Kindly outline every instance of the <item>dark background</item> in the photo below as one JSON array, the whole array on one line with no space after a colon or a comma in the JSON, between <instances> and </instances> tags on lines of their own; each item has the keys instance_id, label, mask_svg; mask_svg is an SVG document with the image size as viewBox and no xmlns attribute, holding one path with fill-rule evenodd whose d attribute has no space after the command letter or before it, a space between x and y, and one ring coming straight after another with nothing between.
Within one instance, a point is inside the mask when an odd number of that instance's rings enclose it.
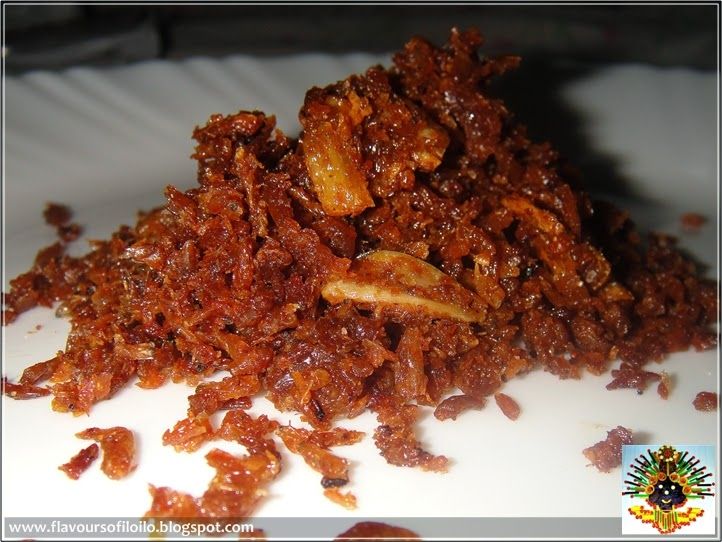
<instances>
[{"instance_id":1,"label":"dark background","mask_svg":"<svg viewBox=\"0 0 722 542\"><path fill-rule=\"evenodd\" d=\"M442 42L452 26L477 26L487 38L485 51L490 54L511 52L528 57L556 57L588 62L641 62L664 66L688 66L707 70L716 68L718 5L642 5L638 6L564 5L436 5L375 6L365 5L221 5L213 6L191 5L34 5L5 3L5 67L10 74L38 68L55 69L77 64L106 65L156 58L177 59L195 55L219 56L239 53L267 55L307 51L343 52L354 51L380 52L397 50L411 35L421 34L436 42Z\"/></svg>"}]
</instances>

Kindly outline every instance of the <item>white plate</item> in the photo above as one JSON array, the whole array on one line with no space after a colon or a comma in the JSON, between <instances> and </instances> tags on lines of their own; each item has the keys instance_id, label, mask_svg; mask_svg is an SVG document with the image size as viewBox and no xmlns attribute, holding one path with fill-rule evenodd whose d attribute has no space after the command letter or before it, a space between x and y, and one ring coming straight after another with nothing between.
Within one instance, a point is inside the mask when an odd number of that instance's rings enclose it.
<instances>
[{"instance_id":1,"label":"white plate","mask_svg":"<svg viewBox=\"0 0 722 542\"><path fill-rule=\"evenodd\" d=\"M166 183L188 188L194 183L195 165L190 159L192 128L213 113L255 108L277 114L279 127L295 134L297 113L307 87L334 81L379 61L379 57L308 55L265 60L237 57L221 60L196 59L178 63L154 62L110 70L76 69L58 74L38 73L5 79L5 258L7 274L3 282L29 267L36 251L54 240L52 230L43 224L41 213L46 201L70 203L90 237L106 237L122 222L132 222L136 211L160 204ZM438 422L428 411L419 425L420 438L432 452L446 454L454 462L445 476L387 465L375 450L371 437L375 423L370 414L342 424L369 432L363 443L338 451L353 461L351 490L358 496L359 510L350 513L323 498L318 477L298 457L284 452L284 472L256 512L260 516L345 516L351 525L356 517L620 516L620 469L605 475L588 466L580 450L604 438L606 431L618 425L632 427L646 443L717 444L717 415L695 411L690 403L698 391L717 389L716 352L674 354L663 366L676 380L670 400L662 401L652 389L640 397L634 390L606 391L609 375L566 382L540 371L509 382L504 391L518 400L524 412L516 423L506 419L491 401L483 411L466 413L456 421ZM176 384L148 392L130 385L111 400L96 405L88 418L51 412L48 397L31 401L3 400L3 516L141 516L149 507L148 483L201 494L213 473L202 457L213 446L240 451L227 443L211 443L195 454L179 454L161 444L162 432L183 416L191 389ZM717 161L715 76L679 70L663 71L637 66L604 69L564 89L563 98L587 119L583 128L598 151L615 157L620 172L652 199L632 210L641 225L681 235L683 244L716 271ZM124 481L108 481L95 464L79 481L70 481L57 468L86 444L72 435L88 426L128 425L139 437L139 468ZM14 380L27 365L50 358L63 346L69 324L54 318L50 310L37 309L25 314L4 330L4 374ZM711 220L695 235L680 233L679 214L688 211L705 213ZM290 419L259 400L252 411L267 412L282 422ZM545 498L549 487L558 498Z\"/></svg>"}]
</instances>

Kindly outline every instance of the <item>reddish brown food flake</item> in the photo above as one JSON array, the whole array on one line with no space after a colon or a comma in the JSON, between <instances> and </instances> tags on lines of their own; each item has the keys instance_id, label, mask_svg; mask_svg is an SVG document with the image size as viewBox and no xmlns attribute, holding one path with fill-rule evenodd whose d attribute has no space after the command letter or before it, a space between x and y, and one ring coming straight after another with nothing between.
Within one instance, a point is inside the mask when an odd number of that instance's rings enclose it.
<instances>
[{"instance_id":1,"label":"reddish brown food flake","mask_svg":"<svg viewBox=\"0 0 722 542\"><path fill-rule=\"evenodd\" d=\"M625 388L633 388L637 390L637 393L642 394L647 387L650 381L661 380L661 374L643 370L638 366L623 362L619 368L611 371L613 379L606 387L609 390Z\"/></svg>"},{"instance_id":2,"label":"reddish brown food flake","mask_svg":"<svg viewBox=\"0 0 722 542\"><path fill-rule=\"evenodd\" d=\"M172 430L166 430L163 435L163 445L172 445L177 452L191 452L195 451L206 442L214 438L214 430L208 418L200 416L192 419L186 418L181 420L176 423Z\"/></svg>"},{"instance_id":3,"label":"reddish brown food flake","mask_svg":"<svg viewBox=\"0 0 722 542\"><path fill-rule=\"evenodd\" d=\"M501 393L496 393L494 397L497 404L505 416L514 421L519 418L520 412L520 408L516 401L508 395Z\"/></svg>"},{"instance_id":4,"label":"reddish brown food flake","mask_svg":"<svg viewBox=\"0 0 722 542\"><path fill-rule=\"evenodd\" d=\"M342 533L337 536L336 541L347 540L384 540L388 539L401 541L406 540L419 540L420 538L416 533L408 529L380 522L365 521L357 523Z\"/></svg>"},{"instance_id":5,"label":"reddish brown food flake","mask_svg":"<svg viewBox=\"0 0 722 542\"><path fill-rule=\"evenodd\" d=\"M61 471L65 472L68 477L72 479L77 480L83 472L85 472L97 458L99 454L99 447L95 442L88 447L83 449L77 454L70 459L70 461L58 467Z\"/></svg>"},{"instance_id":6,"label":"reddish brown food flake","mask_svg":"<svg viewBox=\"0 0 722 542\"><path fill-rule=\"evenodd\" d=\"M245 412L241 410L235 410L226 413L221 425L216 433L216 437L230 441L235 441L245 446L250 453L270 452L279 457L275 442L265 436L277 430L279 426L278 422L269 419L264 414L255 419Z\"/></svg>"},{"instance_id":7,"label":"reddish brown food flake","mask_svg":"<svg viewBox=\"0 0 722 542\"><path fill-rule=\"evenodd\" d=\"M694 232L698 231L707 221L707 218L697 213L690 212L682 215L681 214L680 221L683 229L687 231Z\"/></svg>"},{"instance_id":8,"label":"reddish brown food flake","mask_svg":"<svg viewBox=\"0 0 722 542\"><path fill-rule=\"evenodd\" d=\"M49 388L35 386L30 384L18 384L9 382L6 377L2 377L2 383L3 393L7 396L18 400L32 399L43 396L50 395L51 391Z\"/></svg>"},{"instance_id":9,"label":"reddish brown food flake","mask_svg":"<svg viewBox=\"0 0 722 542\"><path fill-rule=\"evenodd\" d=\"M50 379L60 364L60 357L57 356L49 360L32 365L24 370L18 382L20 384L34 385L40 382Z\"/></svg>"},{"instance_id":10,"label":"reddish brown food flake","mask_svg":"<svg viewBox=\"0 0 722 542\"><path fill-rule=\"evenodd\" d=\"M259 500L266 494L264 487L280 473L280 461L276 455L268 451L241 457L235 456L219 449L213 449L207 454L206 458L210 466L216 469L216 474L209 486L198 502L203 516L217 518L240 518L250 516Z\"/></svg>"},{"instance_id":11,"label":"reddish brown food flake","mask_svg":"<svg viewBox=\"0 0 722 542\"><path fill-rule=\"evenodd\" d=\"M151 505L149 510L145 514L144 518L179 518L186 519L199 517L201 512L195 498L189 494L177 491L167 487L162 487L158 488L149 484L149 491L151 495Z\"/></svg>"},{"instance_id":12,"label":"reddish brown food flake","mask_svg":"<svg viewBox=\"0 0 722 542\"><path fill-rule=\"evenodd\" d=\"M444 472L448 469L448 459L442 455L436 456L424 450L416 438L413 427L418 415L418 407L414 405L408 405L398 406L386 404L382 405L375 405L378 415L378 419L381 424L374 432L374 441L382 456L391 464L401 466L420 467L424 470Z\"/></svg>"},{"instance_id":13,"label":"reddish brown food flake","mask_svg":"<svg viewBox=\"0 0 722 542\"><path fill-rule=\"evenodd\" d=\"M332 487L324 490L324 496L333 502L349 510L355 510L357 507L357 498L350 492L343 493L336 487Z\"/></svg>"},{"instance_id":14,"label":"reddish brown food flake","mask_svg":"<svg viewBox=\"0 0 722 542\"><path fill-rule=\"evenodd\" d=\"M83 230L78 224L74 223L68 224L72 216L72 212L68 206L52 203L48 203L43 213L46 223L56 228L58 235L63 242L68 243L77 239Z\"/></svg>"},{"instance_id":15,"label":"reddish brown food flake","mask_svg":"<svg viewBox=\"0 0 722 542\"><path fill-rule=\"evenodd\" d=\"M718 407L718 395L714 392L710 392L704 391L698 393L693 401L693 404L696 410L709 412L710 411L716 411Z\"/></svg>"},{"instance_id":16,"label":"reddish brown food flake","mask_svg":"<svg viewBox=\"0 0 722 542\"><path fill-rule=\"evenodd\" d=\"M281 426L276 431L290 452L300 455L309 466L314 470L322 474L325 478L337 480L349 480L348 473L348 462L347 460L337 456L313 441L312 436L313 432L305 429L288 426Z\"/></svg>"},{"instance_id":17,"label":"reddish brown food flake","mask_svg":"<svg viewBox=\"0 0 722 542\"><path fill-rule=\"evenodd\" d=\"M63 242L69 243L75 240L79 237L82 232L82 229L80 225L75 223L71 223L71 224L60 226L57 229L58 235Z\"/></svg>"},{"instance_id":18,"label":"reddish brown food flake","mask_svg":"<svg viewBox=\"0 0 722 542\"><path fill-rule=\"evenodd\" d=\"M668 399L672 384L672 380L670 376L666 372L662 371L660 375L660 381L657 387L657 393L662 399L666 400Z\"/></svg>"},{"instance_id":19,"label":"reddish brown food flake","mask_svg":"<svg viewBox=\"0 0 722 542\"><path fill-rule=\"evenodd\" d=\"M608 472L622 464L622 446L632 444L632 433L629 429L619 426L607 433L607 438L582 451L585 456L600 472Z\"/></svg>"},{"instance_id":20,"label":"reddish brown food flake","mask_svg":"<svg viewBox=\"0 0 722 542\"><path fill-rule=\"evenodd\" d=\"M101 469L109 478L116 480L123 478L135 469L135 440L132 431L124 427L117 426L106 429L90 428L76 434L78 438L93 440L99 443L103 453Z\"/></svg>"},{"instance_id":21,"label":"reddish brown food flake","mask_svg":"<svg viewBox=\"0 0 722 542\"><path fill-rule=\"evenodd\" d=\"M145 514L144 518L170 518L185 519L194 518L199 521L210 518L219 519L227 518L231 521L250 516L261 498L266 494L265 487L279 474L281 467L279 458L271 452L261 452L239 457L218 449L213 449L206 456L207 463L217 471L203 495L197 498L185 493L165 487L157 488L151 485L149 489L152 497L151 507Z\"/></svg>"},{"instance_id":22,"label":"reddish brown food flake","mask_svg":"<svg viewBox=\"0 0 722 542\"><path fill-rule=\"evenodd\" d=\"M68 206L55 203L48 203L43 213L46 223L49 225L57 227L65 224L72 218L72 212Z\"/></svg>"},{"instance_id":23,"label":"reddish brown food flake","mask_svg":"<svg viewBox=\"0 0 722 542\"><path fill-rule=\"evenodd\" d=\"M434 411L434 416L441 421L449 419L455 420L460 414L468 410L479 410L483 408L485 404L485 400L466 395L456 395L447 398L437 405Z\"/></svg>"}]
</instances>

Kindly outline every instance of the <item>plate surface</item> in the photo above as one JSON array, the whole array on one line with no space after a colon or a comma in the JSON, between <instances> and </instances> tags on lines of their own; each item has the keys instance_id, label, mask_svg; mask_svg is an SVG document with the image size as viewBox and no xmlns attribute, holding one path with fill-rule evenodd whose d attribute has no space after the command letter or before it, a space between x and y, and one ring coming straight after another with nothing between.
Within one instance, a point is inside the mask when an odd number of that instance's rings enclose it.
<instances>
[{"instance_id":1,"label":"plate surface","mask_svg":"<svg viewBox=\"0 0 722 542\"><path fill-rule=\"evenodd\" d=\"M307 55L264 60L238 56L222 60L195 59L179 63L152 62L110 70L76 69L58 74L36 73L5 80L5 288L10 278L29 267L38 249L54 241L53 231L43 224L41 213L46 201L69 203L90 238L105 238L121 223L133 223L135 212L161 203L164 185L193 186L195 173L190 132L211 114L256 108L276 115L281 129L297 133L297 113L306 88L332 82L385 59L361 54L348 56ZM359 509L351 513L324 499L317 476L296 456L284 452L284 470L257 511L258 516L345 516L350 526L356 517L620 516L620 469L604 475L589 467L580 450L604 438L608 430L620 424L634 429L641 443L717 444L718 415L694 411L691 402L698 391L717 389L717 351L676 353L661 367L674 377L674 389L668 401L662 401L652 388L641 397L632 390L605 391L610 375L563 382L541 370L509 382L503 390L518 400L523 412L516 423L505 419L492 400L483 411L466 413L456 421L439 422L427 411L418 431L428 449L453 459L449 473L442 475L388 466L373 446L374 418L368 414L340 425L368 432L361 444L337 450L352 461L350 489L358 496ZM130 385L110 401L99 403L88 416L77 417L51 412L48 397L26 402L3 399L3 513L7 516L141 516L149 507L148 483L201 494L213 473L202 457L213 446L240 452L242 448L214 442L194 454L179 454L161 444L161 433L184 415L190 388L174 384L149 392ZM561 98L584 117L582 129L595 151L613 157L618 170L645 199L623 202L641 226L680 235L682 244L715 274L718 245L716 237L717 198L716 81L714 75L678 70L657 70L641 66L619 66L598 71L563 88ZM94 466L78 480L72 482L56 469L86 444L72 435L86 427L123 425L135 430L139 444L139 467L124 481L110 481ZM3 374L15 380L25 366L52 357L64 344L69 325L50 310L35 309L4 329ZM710 219L697 234L682 233L678 224L681 212L700 212ZM258 399L252 410L301 425L297 417L278 414L269 403Z\"/></svg>"}]
</instances>

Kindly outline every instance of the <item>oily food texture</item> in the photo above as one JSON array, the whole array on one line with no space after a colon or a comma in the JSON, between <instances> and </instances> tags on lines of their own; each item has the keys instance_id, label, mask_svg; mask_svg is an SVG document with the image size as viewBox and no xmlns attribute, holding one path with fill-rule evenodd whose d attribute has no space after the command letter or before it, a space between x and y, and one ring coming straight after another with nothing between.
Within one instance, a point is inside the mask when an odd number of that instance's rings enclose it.
<instances>
[{"instance_id":1,"label":"oily food texture","mask_svg":"<svg viewBox=\"0 0 722 542\"><path fill-rule=\"evenodd\" d=\"M619 426L609 431L605 440L598 442L592 446L583 450L584 455L600 472L608 472L622 464L622 446L632 444L632 431L622 426Z\"/></svg>"},{"instance_id":2,"label":"oily food texture","mask_svg":"<svg viewBox=\"0 0 722 542\"><path fill-rule=\"evenodd\" d=\"M336 420L372 409L380 420L373 439L388 462L443 472L448 459L425 451L413 432L420 405L436 405L457 388L464 395L440 404L436 416L443 420L480 406L509 379L538 366L563 378L578 378L584 369L600 375L618 357L623 361L610 386L642 389L660 376L641 368L673 351L714 346L715 336L710 327L716 317L716 285L700 277L669 236L653 235L644 245L626 214L606 204L594 204L561 164L550 144L532 142L501 101L488 96L487 81L519 63L515 56L488 60L477 55L478 33L453 31L449 42L440 49L421 39L413 39L395 56L392 68L375 67L328 87L309 90L299 116L304 130L296 141L276 131L274 118L256 111L214 116L194 133L199 186L184 193L169 185L166 205L141 215L135 227L122 226L109 240L93 242L93 251L81 258L66 256L62 242L40 252L31 270L12 281L6 299L5 322L31 307L61 301L59 314L71 317L72 329L65 350L18 389L9 388L18 398L47 392L35 384L48 378L54 410L82 415L135 379L140 387L155 388L170 380L197 386L189 399L188 418L167 433L164 442L179 449L194 449L213 436L206 419L216 411L249 407L253 396L263 391L279 410L299 412L315 430L328 430ZM152 487L155 510L172 501L188 511L216 515L214 502L224 484L241 487L264 484L278 472L274 452L262 446L242 461L211 451L208 462L218 469L218 482L200 500ZM246 513L259 494L253 490L235 510ZM249 474L246 481L233 479L234 460ZM315 460L325 457L322 446L311 454ZM343 467L331 474L345 479Z\"/></svg>"}]
</instances>

